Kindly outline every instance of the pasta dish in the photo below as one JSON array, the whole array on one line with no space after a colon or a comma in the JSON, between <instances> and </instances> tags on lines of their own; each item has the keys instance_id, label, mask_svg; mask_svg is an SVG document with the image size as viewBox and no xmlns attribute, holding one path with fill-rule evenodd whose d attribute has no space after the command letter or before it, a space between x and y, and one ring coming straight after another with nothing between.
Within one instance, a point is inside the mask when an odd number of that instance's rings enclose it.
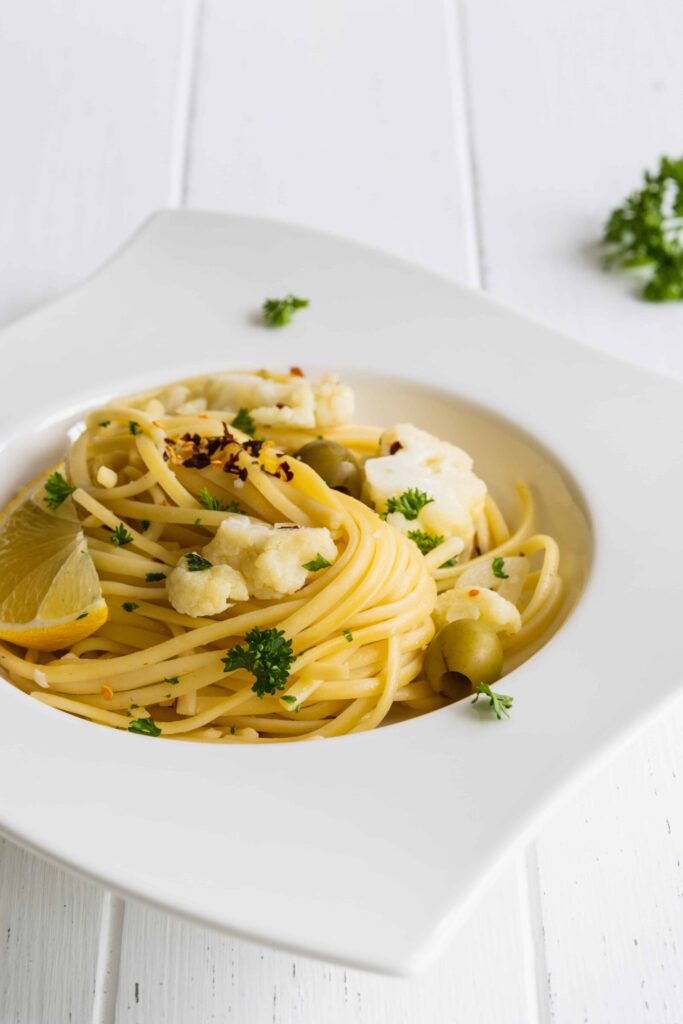
<instances>
[{"instance_id":1,"label":"pasta dish","mask_svg":"<svg viewBox=\"0 0 683 1024\"><path fill-rule=\"evenodd\" d=\"M495 694L490 685L545 632L563 601L558 546L552 537L535 531L533 495L519 483L519 518L509 525L465 451L406 421L383 427L354 425L354 394L336 375L310 381L296 366L288 372L227 372L186 380L113 401L89 414L61 465L49 468L4 512L0 524L0 667L12 683L44 704L103 725L151 736L219 743L282 742L358 732L445 706L468 695Z\"/></svg>"}]
</instances>

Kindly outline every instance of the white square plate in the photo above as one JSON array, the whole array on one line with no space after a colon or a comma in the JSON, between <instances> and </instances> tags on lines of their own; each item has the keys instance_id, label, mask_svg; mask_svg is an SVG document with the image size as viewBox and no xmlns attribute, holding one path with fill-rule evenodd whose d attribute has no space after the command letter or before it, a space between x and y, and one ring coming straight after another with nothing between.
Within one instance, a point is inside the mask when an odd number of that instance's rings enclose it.
<instances>
[{"instance_id":1,"label":"white square plate","mask_svg":"<svg viewBox=\"0 0 683 1024\"><path fill-rule=\"evenodd\" d=\"M113 394L212 368L304 365L334 367L359 387L360 417L380 424L412 419L469 449L497 497L504 499L519 476L527 479L539 500L542 525L560 538L573 611L546 647L505 679L504 690L515 698L511 719L498 722L467 701L405 723L326 742L238 747L162 742L96 727L35 702L10 685L0 685L0 827L15 839L115 889L222 928L317 956L403 974L423 967L448 937L464 908L512 844L524 837L552 798L673 696L681 682L683 389L677 384L588 350L468 289L367 248L288 225L213 214L174 212L157 215L113 262L80 288L2 333L3 399L0 420L4 475L2 500L65 449L65 428L88 406ZM312 298L311 307L286 331L269 331L255 322L263 297L291 290Z\"/></svg>"}]
</instances>

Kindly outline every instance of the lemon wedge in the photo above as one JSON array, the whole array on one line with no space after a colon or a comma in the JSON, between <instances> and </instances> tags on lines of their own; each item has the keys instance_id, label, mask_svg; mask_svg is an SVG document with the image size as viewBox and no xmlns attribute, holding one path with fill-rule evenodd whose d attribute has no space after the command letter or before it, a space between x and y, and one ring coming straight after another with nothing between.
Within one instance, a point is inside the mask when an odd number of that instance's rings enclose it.
<instances>
[{"instance_id":1,"label":"lemon wedge","mask_svg":"<svg viewBox=\"0 0 683 1024\"><path fill-rule=\"evenodd\" d=\"M49 474L44 474L19 495L0 515L0 638L22 646L51 651L67 647L90 635L106 621L108 612L95 567L91 558L71 497L66 497L57 508L47 507L45 485ZM63 473L62 465L54 468Z\"/></svg>"}]
</instances>

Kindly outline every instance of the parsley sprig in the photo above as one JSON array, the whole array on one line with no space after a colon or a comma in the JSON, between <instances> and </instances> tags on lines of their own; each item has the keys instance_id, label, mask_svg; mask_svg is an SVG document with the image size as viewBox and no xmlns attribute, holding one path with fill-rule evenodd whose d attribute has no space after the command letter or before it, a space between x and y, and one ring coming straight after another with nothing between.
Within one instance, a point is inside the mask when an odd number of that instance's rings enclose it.
<instances>
[{"instance_id":1,"label":"parsley sprig","mask_svg":"<svg viewBox=\"0 0 683 1024\"><path fill-rule=\"evenodd\" d=\"M285 636L284 631L273 628L262 630L256 627L245 634L246 646L238 645L229 650L222 660L225 673L245 668L256 678L251 690L261 698L266 694L273 694L285 688L295 656L292 652L292 641Z\"/></svg>"},{"instance_id":2,"label":"parsley sprig","mask_svg":"<svg viewBox=\"0 0 683 1024\"><path fill-rule=\"evenodd\" d=\"M239 409L238 413L231 422L231 426L232 426L244 433L253 436L256 429L254 421L247 408L244 407Z\"/></svg>"},{"instance_id":3,"label":"parsley sprig","mask_svg":"<svg viewBox=\"0 0 683 1024\"><path fill-rule=\"evenodd\" d=\"M502 694L492 690L488 684L484 683L479 683L475 688L475 696L472 702L473 704L477 702L480 696L484 695L490 697L490 705L493 709L498 720L502 719L502 716L509 717L509 710L513 703L513 697Z\"/></svg>"},{"instance_id":4,"label":"parsley sprig","mask_svg":"<svg viewBox=\"0 0 683 1024\"><path fill-rule=\"evenodd\" d=\"M185 555L188 570L193 572L198 571L205 571L212 567L213 563L196 552L190 552Z\"/></svg>"},{"instance_id":5,"label":"parsley sprig","mask_svg":"<svg viewBox=\"0 0 683 1024\"><path fill-rule=\"evenodd\" d=\"M409 489L397 497L391 497L387 499L387 505L386 512L381 516L385 519L388 513L400 512L405 518L410 521L417 519L420 512L427 504L434 502L435 499L418 489Z\"/></svg>"},{"instance_id":6,"label":"parsley sprig","mask_svg":"<svg viewBox=\"0 0 683 1024\"><path fill-rule=\"evenodd\" d=\"M325 558L318 552L313 560L306 563L302 564L302 568L306 569L309 572L315 572L327 567L330 567L332 563Z\"/></svg>"},{"instance_id":7,"label":"parsley sprig","mask_svg":"<svg viewBox=\"0 0 683 1024\"><path fill-rule=\"evenodd\" d=\"M509 574L505 573L505 560L501 555L492 560L492 570L493 574L496 578L504 580L509 578Z\"/></svg>"},{"instance_id":8,"label":"parsley sprig","mask_svg":"<svg viewBox=\"0 0 683 1024\"><path fill-rule=\"evenodd\" d=\"M629 196L622 205L612 212L604 229L603 240L606 266L624 269L648 268L649 275L642 294L646 300L655 302L683 300L683 158L677 160L661 157L658 173L645 172L643 187Z\"/></svg>"},{"instance_id":9,"label":"parsley sprig","mask_svg":"<svg viewBox=\"0 0 683 1024\"><path fill-rule=\"evenodd\" d=\"M153 736L157 737L161 734L161 730L151 718L139 718L131 721L128 725L128 731L132 733Z\"/></svg>"},{"instance_id":10,"label":"parsley sprig","mask_svg":"<svg viewBox=\"0 0 683 1024\"><path fill-rule=\"evenodd\" d=\"M206 487L203 487L198 496L199 500L204 507L209 510L214 510L223 511L228 508L222 500L210 494L210 493Z\"/></svg>"},{"instance_id":11,"label":"parsley sprig","mask_svg":"<svg viewBox=\"0 0 683 1024\"><path fill-rule=\"evenodd\" d=\"M110 542L115 546L124 546L134 541L133 536L122 523L119 523L113 532L110 538Z\"/></svg>"},{"instance_id":12,"label":"parsley sprig","mask_svg":"<svg viewBox=\"0 0 683 1024\"><path fill-rule=\"evenodd\" d=\"M45 496L44 500L47 506L52 510L56 509L74 492L76 488L68 483L60 472L55 471L48 476L45 485Z\"/></svg>"},{"instance_id":13,"label":"parsley sprig","mask_svg":"<svg viewBox=\"0 0 683 1024\"><path fill-rule=\"evenodd\" d=\"M284 299L266 299L263 304L262 308L264 321L270 326L277 327L281 327L288 324L292 321L293 313L300 308L305 308L309 306L309 300L298 297L290 293Z\"/></svg>"},{"instance_id":14,"label":"parsley sprig","mask_svg":"<svg viewBox=\"0 0 683 1024\"><path fill-rule=\"evenodd\" d=\"M415 542L422 554L427 554L439 545L443 543L444 539L443 535L435 535L415 529L408 532L408 537Z\"/></svg>"}]
</instances>

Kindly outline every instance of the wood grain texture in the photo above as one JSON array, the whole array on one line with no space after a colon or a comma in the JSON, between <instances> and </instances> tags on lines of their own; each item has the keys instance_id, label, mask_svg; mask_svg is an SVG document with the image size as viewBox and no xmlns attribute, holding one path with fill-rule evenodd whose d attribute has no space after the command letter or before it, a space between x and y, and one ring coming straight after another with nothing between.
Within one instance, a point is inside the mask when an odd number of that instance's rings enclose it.
<instances>
[{"instance_id":1,"label":"wood grain texture","mask_svg":"<svg viewBox=\"0 0 683 1024\"><path fill-rule=\"evenodd\" d=\"M457 47L452 7L443 0L405 0L390 6L383 0L295 0L289 3L224 4L219 0L205 0L187 195L188 204L292 220L361 239L469 281L472 277L471 205L467 191L467 154L463 151L459 96L453 96L452 48Z\"/></svg>"},{"instance_id":2,"label":"wood grain texture","mask_svg":"<svg viewBox=\"0 0 683 1024\"><path fill-rule=\"evenodd\" d=\"M183 129L176 116L187 81L180 73L187 30L186 0L167 0L161 9L156 0L130 0L94 5L86 0L24 0L20 4L4 5L0 17L0 124L2 128L2 159L0 163L0 262L3 284L0 294L0 322L5 322L86 276L113 252L152 211L174 199L175 163L178 159L176 136Z\"/></svg>"},{"instance_id":3,"label":"wood grain texture","mask_svg":"<svg viewBox=\"0 0 683 1024\"><path fill-rule=\"evenodd\" d=\"M586 1024L679 1024L683 1019L683 807L681 792L683 776L683 704L626 749L568 804L559 808L543 830L537 842L548 989L552 1021L561 1024L585 1020Z\"/></svg>"},{"instance_id":4,"label":"wood grain texture","mask_svg":"<svg viewBox=\"0 0 683 1024\"><path fill-rule=\"evenodd\" d=\"M683 377L682 304L655 307L631 297L637 289L635 278L602 272L596 243L609 212L640 184L644 167L655 167L661 154L681 155L680 105L683 94L683 67L678 54L683 31L683 6L676 0L578 0L568 3L522 0L511 5L494 0L462 0L466 30L478 202L481 218L485 284L495 295L589 343L642 364Z\"/></svg>"},{"instance_id":5,"label":"wood grain texture","mask_svg":"<svg viewBox=\"0 0 683 1024\"><path fill-rule=\"evenodd\" d=\"M47 864L0 837L0 1021L5 1024L84 1024L91 1019L97 960L101 894L99 889Z\"/></svg>"},{"instance_id":6,"label":"wood grain texture","mask_svg":"<svg viewBox=\"0 0 683 1024\"><path fill-rule=\"evenodd\" d=\"M518 892L513 871L509 869L494 885L443 959L426 977L408 981L389 979L325 964L226 938L138 905L127 905L116 1024L184 1024L188 1021L249 1024L405 1024L530 1024L535 1018L529 1004L524 971L520 969L520 949Z\"/></svg>"}]
</instances>

